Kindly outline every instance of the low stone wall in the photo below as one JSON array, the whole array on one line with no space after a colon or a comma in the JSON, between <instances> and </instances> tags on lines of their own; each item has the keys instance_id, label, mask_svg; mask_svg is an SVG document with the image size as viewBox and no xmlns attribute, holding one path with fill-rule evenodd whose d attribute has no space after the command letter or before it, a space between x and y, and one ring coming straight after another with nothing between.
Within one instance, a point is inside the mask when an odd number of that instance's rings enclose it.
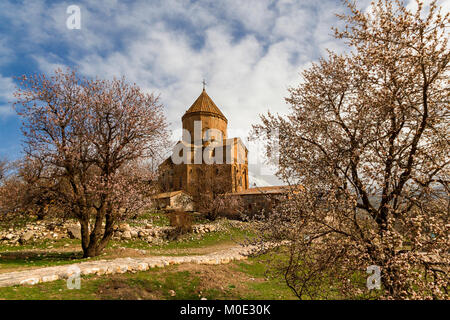
<instances>
[{"instance_id":1,"label":"low stone wall","mask_svg":"<svg viewBox=\"0 0 450 320\"><path fill-rule=\"evenodd\" d=\"M60 223L40 221L36 221L25 226L25 227L18 229L11 228L5 231L0 231L0 243L5 243L13 245L20 245L34 242L34 241L47 239L56 240L67 238L76 239L81 239L80 227L77 223L71 222ZM131 226L125 222L115 227L113 238L115 240L135 240L139 239L151 243L158 244L167 240L174 231L174 227L160 227L147 223L141 226ZM193 234L202 234L210 232L219 231L220 227L213 224L205 224L201 225L193 225Z\"/></svg>"},{"instance_id":2,"label":"low stone wall","mask_svg":"<svg viewBox=\"0 0 450 320\"><path fill-rule=\"evenodd\" d=\"M147 225L143 227L132 227L127 224L122 224L117 226L113 236L113 240L129 240L138 239L143 240L149 243L157 243L173 238L176 229L172 227L155 227L151 225ZM202 234L217 231L220 229L216 225L210 224L204 224L202 225L193 225L192 230L194 234Z\"/></svg>"},{"instance_id":3,"label":"low stone wall","mask_svg":"<svg viewBox=\"0 0 450 320\"><path fill-rule=\"evenodd\" d=\"M27 224L25 227L18 229L9 228L8 230L4 231L0 231L0 242L4 243L13 244L23 244L33 242L33 241L46 239L57 240L63 238L69 238L70 230L74 231L80 228L73 223L67 223L59 224L52 222L37 221L32 223Z\"/></svg>"}]
</instances>

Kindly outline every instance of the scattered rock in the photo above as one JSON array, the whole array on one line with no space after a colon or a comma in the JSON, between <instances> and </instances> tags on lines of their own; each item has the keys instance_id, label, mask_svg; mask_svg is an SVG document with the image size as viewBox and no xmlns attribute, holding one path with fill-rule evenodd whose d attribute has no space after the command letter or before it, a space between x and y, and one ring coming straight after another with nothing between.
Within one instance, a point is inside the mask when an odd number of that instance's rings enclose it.
<instances>
[{"instance_id":1,"label":"scattered rock","mask_svg":"<svg viewBox=\"0 0 450 320\"><path fill-rule=\"evenodd\" d=\"M59 279L59 276L57 275L50 275L46 276L43 276L41 280L43 281L41 282L49 282L54 281Z\"/></svg>"},{"instance_id":2,"label":"scattered rock","mask_svg":"<svg viewBox=\"0 0 450 320\"><path fill-rule=\"evenodd\" d=\"M70 238L73 239L81 239L81 228L78 226L72 226L74 227L69 227L67 228L67 232Z\"/></svg>"},{"instance_id":3,"label":"scattered rock","mask_svg":"<svg viewBox=\"0 0 450 320\"><path fill-rule=\"evenodd\" d=\"M32 231L28 231L26 232L20 236L19 241L21 244L25 244L26 243L31 239L33 238L34 234L34 232Z\"/></svg>"},{"instance_id":4,"label":"scattered rock","mask_svg":"<svg viewBox=\"0 0 450 320\"><path fill-rule=\"evenodd\" d=\"M0 243L5 242L11 245L17 245L24 244L32 240L36 241L45 239L56 240L64 238L81 239L81 231L80 226L71 221L58 222L51 220L47 221L33 222L20 229L9 228L3 232L0 231ZM137 226L131 226L127 223L122 223L114 227L113 239L117 241L126 240L140 239L152 244L162 244L173 239L174 228L167 226L155 226L143 219ZM200 235L209 232L220 231L221 225L216 223L214 224L196 225L192 226L193 232L190 236L190 240L198 237L196 234Z\"/></svg>"},{"instance_id":5,"label":"scattered rock","mask_svg":"<svg viewBox=\"0 0 450 320\"><path fill-rule=\"evenodd\" d=\"M58 279L66 279L75 273L73 266L77 267L81 275L85 275L94 274L98 275L109 274L118 274L128 272L134 272L148 270L149 268L162 267L183 263L187 263L210 264L211 262L218 263L223 263L227 261L244 259L256 248L236 246L236 247L226 249L205 255L178 257L171 257L163 256L157 257L151 256L135 258L120 258L112 260L95 260L82 262L71 266L60 266L48 267L32 270L28 270L3 274L0 278L0 287L19 285L31 285L43 282L54 281ZM175 297L177 293L173 290L168 290L169 295ZM203 296L201 291L199 297Z\"/></svg>"},{"instance_id":6,"label":"scattered rock","mask_svg":"<svg viewBox=\"0 0 450 320\"><path fill-rule=\"evenodd\" d=\"M23 280L20 283L20 285L34 285L38 283L39 283L39 278L31 278Z\"/></svg>"},{"instance_id":7,"label":"scattered rock","mask_svg":"<svg viewBox=\"0 0 450 320\"><path fill-rule=\"evenodd\" d=\"M124 231L122 234L122 239L126 240L130 240L132 239L131 232L129 231Z\"/></svg>"},{"instance_id":8,"label":"scattered rock","mask_svg":"<svg viewBox=\"0 0 450 320\"><path fill-rule=\"evenodd\" d=\"M119 225L119 231L123 232L127 231L131 231L131 229L129 225L130 224L124 223L123 223Z\"/></svg>"}]
</instances>

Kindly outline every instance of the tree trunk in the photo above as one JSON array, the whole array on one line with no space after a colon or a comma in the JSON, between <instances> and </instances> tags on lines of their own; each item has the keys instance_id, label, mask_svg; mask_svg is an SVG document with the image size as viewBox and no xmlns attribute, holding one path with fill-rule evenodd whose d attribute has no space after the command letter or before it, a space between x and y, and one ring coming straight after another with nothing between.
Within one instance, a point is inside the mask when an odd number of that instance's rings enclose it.
<instances>
[{"instance_id":1,"label":"tree trunk","mask_svg":"<svg viewBox=\"0 0 450 320\"><path fill-rule=\"evenodd\" d=\"M94 257L98 256L99 254L99 253L96 247L92 245L89 245L85 251L83 253L83 258Z\"/></svg>"},{"instance_id":2,"label":"tree trunk","mask_svg":"<svg viewBox=\"0 0 450 320\"><path fill-rule=\"evenodd\" d=\"M82 246L83 252L83 258L94 257L100 255L107 245L110 240L112 236L114 231L113 227L114 223L114 219L110 215L106 215L106 223L104 231L103 230L102 223L103 219L97 219L93 230L89 234L89 225L87 221L83 224L81 223Z\"/></svg>"},{"instance_id":3,"label":"tree trunk","mask_svg":"<svg viewBox=\"0 0 450 320\"><path fill-rule=\"evenodd\" d=\"M90 244L89 227L89 223L88 219L84 219L80 221L81 233L81 241L82 245L83 255L84 258L92 256L92 252L90 248Z\"/></svg>"}]
</instances>

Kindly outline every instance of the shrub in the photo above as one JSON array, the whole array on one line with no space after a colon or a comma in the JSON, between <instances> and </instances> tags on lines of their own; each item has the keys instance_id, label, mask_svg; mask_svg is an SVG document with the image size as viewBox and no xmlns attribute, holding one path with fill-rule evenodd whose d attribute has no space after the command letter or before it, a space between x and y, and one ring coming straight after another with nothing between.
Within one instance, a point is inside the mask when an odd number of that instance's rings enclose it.
<instances>
[{"instance_id":1,"label":"shrub","mask_svg":"<svg viewBox=\"0 0 450 320\"><path fill-rule=\"evenodd\" d=\"M186 212L184 211L174 211L169 213L169 216L170 226L174 227L173 231L169 237L175 239L184 234L192 232L192 216Z\"/></svg>"}]
</instances>

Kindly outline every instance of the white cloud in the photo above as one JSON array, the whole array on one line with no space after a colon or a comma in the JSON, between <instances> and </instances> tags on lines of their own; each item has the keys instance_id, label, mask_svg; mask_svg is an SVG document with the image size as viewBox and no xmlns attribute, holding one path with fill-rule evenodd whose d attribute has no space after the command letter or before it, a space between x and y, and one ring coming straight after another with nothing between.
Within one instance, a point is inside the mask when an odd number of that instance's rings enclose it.
<instances>
[{"instance_id":1,"label":"white cloud","mask_svg":"<svg viewBox=\"0 0 450 320\"><path fill-rule=\"evenodd\" d=\"M173 0L161 1L87 1L80 1L82 30L69 30L65 28L66 8L71 2L62 2L45 7L45 1L25 2L28 6L25 11L21 6L5 5L0 7L16 17L14 28L24 30L27 46L36 48L32 55L42 72L49 72L66 64L76 66L83 75L108 78L125 76L129 81L137 83L145 90L160 92L172 130L179 130L181 126L181 117L201 92L201 80L207 78L207 91L229 120L229 135L245 137L252 125L258 122L258 115L268 111L287 113L288 107L284 101L288 87L299 83L301 70L324 53L325 47L343 49L332 37L330 27L337 22L334 12L343 8L338 3L327 1L313 4L309 1L289 0L272 1L268 0L186 1ZM45 46L62 48L66 50L53 52L44 50Z\"/></svg>"},{"instance_id":2,"label":"white cloud","mask_svg":"<svg viewBox=\"0 0 450 320\"><path fill-rule=\"evenodd\" d=\"M57 69L65 70L68 66L57 56L54 54L49 53L47 57L43 58L45 57L38 55L31 55L31 56L38 64L41 71L45 73L50 74L54 72Z\"/></svg>"},{"instance_id":3,"label":"white cloud","mask_svg":"<svg viewBox=\"0 0 450 320\"><path fill-rule=\"evenodd\" d=\"M258 122L258 115L267 111L286 113L288 108L284 101L289 86L297 85L300 81L299 73L313 61L326 54L326 48L341 52L346 50L344 43L333 38L331 28L340 24L335 14L346 10L341 1L261 0L186 1L182 0L136 1L103 0L99 1L80 0L77 4L81 7L81 30L67 30L66 25L66 7L74 3L67 1L54 2L25 0L22 4L11 1L0 1L0 18L8 19L12 33L4 35L0 42L0 66L4 65L13 57L11 44L15 45L14 49L33 58L42 72L52 72L56 67L75 66L83 75L108 78L125 76L129 81L137 83L146 91L160 93L172 130L179 130L181 126L181 116L201 92L201 80L205 77L208 83L207 91L229 120L229 136L240 136L245 141L245 136L252 125ZM0 114L12 113L6 103L13 91L12 79L0 76ZM358 5L364 9L369 5L370 0L359 0ZM450 0L441 2L446 13L450 7ZM181 136L180 131L176 131L174 137Z\"/></svg>"},{"instance_id":4,"label":"white cloud","mask_svg":"<svg viewBox=\"0 0 450 320\"><path fill-rule=\"evenodd\" d=\"M14 113L11 106L11 103L14 97L13 94L15 87L15 85L12 79L12 78L7 77L3 77L0 73L0 117L5 117L13 114Z\"/></svg>"},{"instance_id":5,"label":"white cloud","mask_svg":"<svg viewBox=\"0 0 450 320\"><path fill-rule=\"evenodd\" d=\"M0 39L0 66L5 65L9 62L10 62L13 56L13 51L8 45L6 39Z\"/></svg>"}]
</instances>

